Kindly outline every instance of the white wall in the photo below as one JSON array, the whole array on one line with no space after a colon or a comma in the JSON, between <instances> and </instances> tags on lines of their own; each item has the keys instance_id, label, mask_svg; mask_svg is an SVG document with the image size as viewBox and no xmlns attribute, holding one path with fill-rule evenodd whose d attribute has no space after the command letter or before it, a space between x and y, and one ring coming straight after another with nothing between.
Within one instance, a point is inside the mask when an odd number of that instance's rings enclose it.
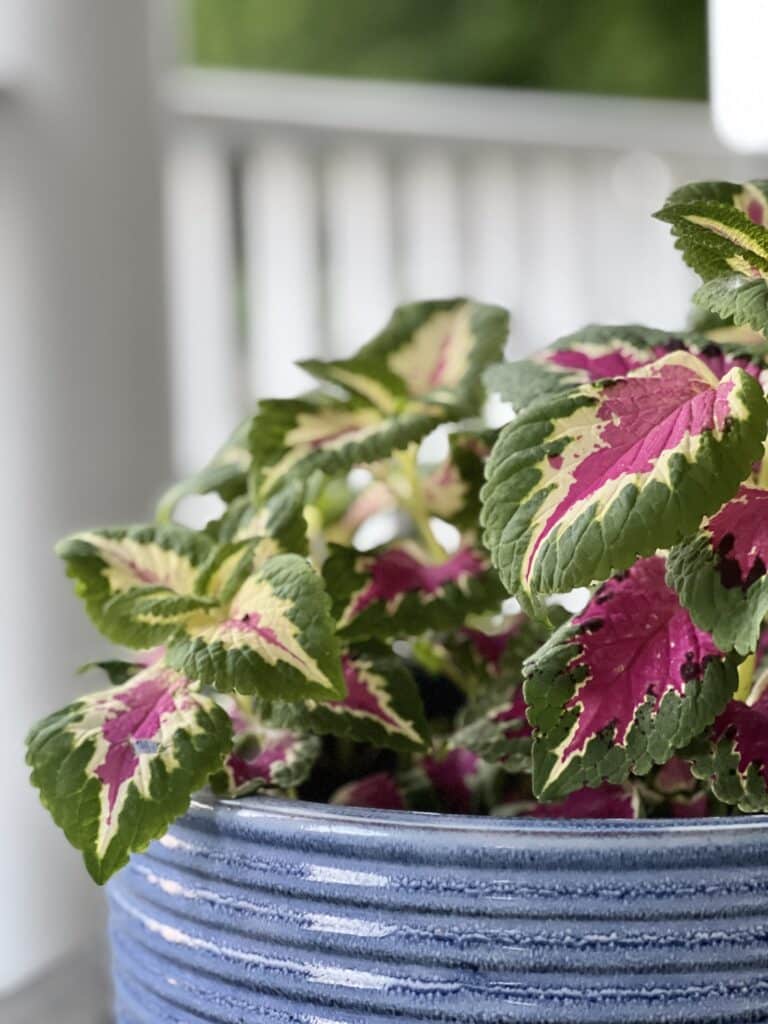
<instances>
[{"instance_id":1,"label":"white wall","mask_svg":"<svg viewBox=\"0 0 768 1024\"><path fill-rule=\"evenodd\" d=\"M3 584L0 594L0 942L0 989L7 989L78 943L100 918L101 895L88 880L78 857L49 821L27 781L22 742L27 726L37 717L66 702L81 686L73 669L100 649L50 549L56 538L74 527L145 516L169 469L161 252L161 200L154 104L147 43L147 7L139 0L0 0L0 83L11 78L11 91L0 95L0 526Z\"/></svg>"}]
</instances>

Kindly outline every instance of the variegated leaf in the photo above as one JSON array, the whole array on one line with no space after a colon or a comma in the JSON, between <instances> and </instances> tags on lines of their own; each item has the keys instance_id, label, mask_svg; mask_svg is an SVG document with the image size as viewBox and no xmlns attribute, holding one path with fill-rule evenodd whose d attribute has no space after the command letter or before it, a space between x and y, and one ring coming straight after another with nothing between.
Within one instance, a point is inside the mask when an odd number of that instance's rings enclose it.
<instances>
[{"instance_id":1,"label":"variegated leaf","mask_svg":"<svg viewBox=\"0 0 768 1024\"><path fill-rule=\"evenodd\" d=\"M219 544L212 551L205 563L201 566L196 583L196 591L202 596L212 598L221 603L227 604L250 576L259 572L270 559L282 553L278 543L273 537L254 537Z\"/></svg>"},{"instance_id":2,"label":"variegated leaf","mask_svg":"<svg viewBox=\"0 0 768 1024\"><path fill-rule=\"evenodd\" d=\"M663 763L715 719L736 689L737 677L735 663L721 654L709 635L696 628L672 589L665 583L665 562L660 556L639 560L631 569L602 585L583 611L558 630L542 649L526 663L525 695L529 720L534 727L533 780L535 795L548 800L559 798L584 785L594 786L603 781L622 782L630 772L643 776L655 764Z\"/></svg>"},{"instance_id":3,"label":"variegated leaf","mask_svg":"<svg viewBox=\"0 0 768 1024\"><path fill-rule=\"evenodd\" d=\"M101 669L107 677L111 685L119 686L126 682L140 671L142 667L134 662L124 661L117 658L86 663L79 668L78 673L84 673L96 668Z\"/></svg>"},{"instance_id":4,"label":"variegated leaf","mask_svg":"<svg viewBox=\"0 0 768 1024\"><path fill-rule=\"evenodd\" d=\"M328 473L342 472L357 464L374 462L423 438L447 415L438 407L387 413L360 401L344 401L314 393L299 399L263 401L251 424L250 447L253 458L252 480L253 492L261 503L291 481L306 481L316 469Z\"/></svg>"},{"instance_id":5,"label":"variegated leaf","mask_svg":"<svg viewBox=\"0 0 768 1024\"><path fill-rule=\"evenodd\" d=\"M306 482L300 479L289 477L281 482L267 498L255 504L250 496L245 495L233 501L219 521L206 528L213 538L222 543L265 537L273 538L285 553L306 554L308 549L307 538L307 526L304 513Z\"/></svg>"},{"instance_id":6,"label":"variegated leaf","mask_svg":"<svg viewBox=\"0 0 768 1024\"><path fill-rule=\"evenodd\" d=\"M427 474L422 481L425 505L430 515L440 518L454 525L462 531L476 528L480 509L479 493L483 483L485 464L497 435L495 431L487 430L478 432L462 431L449 435L450 452L445 461Z\"/></svg>"},{"instance_id":7,"label":"variegated leaf","mask_svg":"<svg viewBox=\"0 0 768 1024\"><path fill-rule=\"evenodd\" d=\"M674 756L659 768L655 773L652 780L653 789L666 796L674 796L682 794L690 794L697 788L698 784L690 769L690 765L684 757Z\"/></svg>"},{"instance_id":8,"label":"variegated leaf","mask_svg":"<svg viewBox=\"0 0 768 1024\"><path fill-rule=\"evenodd\" d=\"M437 807L446 813L465 814L482 812L488 805L490 793L498 772L470 750L456 747L424 757L416 767L415 773L422 772L431 786L437 799ZM401 777L401 784L408 794L409 782ZM410 796L412 802L416 796L413 791ZM414 788L413 780L409 787Z\"/></svg>"},{"instance_id":9,"label":"variegated leaf","mask_svg":"<svg viewBox=\"0 0 768 1024\"><path fill-rule=\"evenodd\" d=\"M476 714L449 738L449 748L467 749L489 763L498 765L508 772L530 771L531 737L532 731L526 717L526 707L521 686L505 700Z\"/></svg>"},{"instance_id":10,"label":"variegated leaf","mask_svg":"<svg viewBox=\"0 0 768 1024\"><path fill-rule=\"evenodd\" d=\"M641 803L637 789L630 785L616 785L608 783L603 783L595 788L583 788L570 794L562 800L550 803L538 803L530 809L522 811L521 817L545 819L634 819L640 817Z\"/></svg>"},{"instance_id":11,"label":"variegated leaf","mask_svg":"<svg viewBox=\"0 0 768 1024\"><path fill-rule=\"evenodd\" d=\"M750 182L743 186L727 182L711 182L686 185L674 192L656 216L671 225L678 247L687 263L706 280L733 272L750 277L759 276L768 272L768 237L763 216L765 201L764 182Z\"/></svg>"},{"instance_id":12,"label":"variegated leaf","mask_svg":"<svg viewBox=\"0 0 768 1024\"><path fill-rule=\"evenodd\" d=\"M439 564L434 564L418 546L410 542L398 542L390 546L363 553L350 548L333 548L323 570L339 632L350 643L374 637L384 639L398 635L415 636L427 629L447 629L460 624L469 612L490 610L497 607L504 593L484 553L465 546Z\"/></svg>"},{"instance_id":13,"label":"variegated leaf","mask_svg":"<svg viewBox=\"0 0 768 1024\"><path fill-rule=\"evenodd\" d=\"M716 644L723 650L735 649L742 655L757 649L763 620L768 612L768 491L743 483L735 496L703 524L698 534L672 549L668 562L668 579L697 625L711 633Z\"/></svg>"},{"instance_id":14,"label":"variegated leaf","mask_svg":"<svg viewBox=\"0 0 768 1024\"><path fill-rule=\"evenodd\" d=\"M556 626L560 625L570 616L558 605L550 605L547 610L549 623L544 623L520 613L492 619L488 625L474 622L445 637L444 644L450 659L450 675L460 681L469 698L458 720L460 725L466 725L483 716L490 710L506 704L519 689L524 661L546 641Z\"/></svg>"},{"instance_id":15,"label":"variegated leaf","mask_svg":"<svg viewBox=\"0 0 768 1024\"><path fill-rule=\"evenodd\" d=\"M620 377L674 351L688 351L703 360L716 377L721 378L735 365L757 377L768 367L768 345L763 338L762 342L720 339L717 343L708 332L671 332L633 325L602 326L592 325L563 338L526 359L490 367L486 374L488 387L514 406L518 412L545 396L560 393L597 380Z\"/></svg>"},{"instance_id":16,"label":"variegated leaf","mask_svg":"<svg viewBox=\"0 0 768 1024\"><path fill-rule=\"evenodd\" d=\"M329 801L332 804L364 808L373 808L385 810L406 810L406 797L396 779L391 773L381 771L343 785L333 793Z\"/></svg>"},{"instance_id":17,"label":"variegated leaf","mask_svg":"<svg viewBox=\"0 0 768 1024\"><path fill-rule=\"evenodd\" d=\"M766 218L766 189L768 182L754 181L743 185L727 182L693 183L674 192L656 216L670 224L686 262L703 278L705 284L694 296L696 302L724 317L732 317L736 325L747 324L763 333L768 327L768 234Z\"/></svg>"},{"instance_id":18,"label":"variegated leaf","mask_svg":"<svg viewBox=\"0 0 768 1024\"><path fill-rule=\"evenodd\" d=\"M747 702L732 700L718 717L707 735L694 741L685 753L689 759L695 776L708 784L717 799L726 804L738 806L744 813L768 812L768 689L766 676L753 689Z\"/></svg>"},{"instance_id":19,"label":"variegated leaf","mask_svg":"<svg viewBox=\"0 0 768 1024\"><path fill-rule=\"evenodd\" d=\"M404 662L383 645L371 641L365 646L351 649L343 654L342 663L346 694L341 700L306 703L301 709L297 708L298 720L311 731L343 737L381 748L406 751L423 749L429 740L429 730L416 683Z\"/></svg>"},{"instance_id":20,"label":"variegated leaf","mask_svg":"<svg viewBox=\"0 0 768 1024\"><path fill-rule=\"evenodd\" d=\"M161 836L172 821L186 810L191 793L204 784L209 775L219 768L232 740L228 715L211 699L199 693L189 682L162 662L155 662L120 686L82 698L38 723L28 737L27 759L32 769L32 782L40 791L41 799L72 844L83 852L87 868L94 879L101 884L127 862L130 852L144 849L150 841Z\"/></svg>"},{"instance_id":21,"label":"variegated leaf","mask_svg":"<svg viewBox=\"0 0 768 1024\"><path fill-rule=\"evenodd\" d=\"M536 652L552 633L554 627L562 624L569 617L563 608L554 605L547 608L551 626L519 614L504 617L494 632L486 632L474 626L466 626L444 641L452 661L452 676L462 682L463 690L469 694L466 704L455 718L457 728L448 741L450 747L463 747L472 751L485 760L498 765L508 772L530 771L531 735L522 688L522 671L525 660Z\"/></svg>"},{"instance_id":22,"label":"variegated leaf","mask_svg":"<svg viewBox=\"0 0 768 1024\"><path fill-rule=\"evenodd\" d=\"M173 633L210 606L212 601L196 593L196 581L201 566L210 555L213 543L204 535L180 526L137 526L123 529L94 530L73 535L57 544L57 554L65 561L68 574L76 580L76 591L84 600L88 613L102 633L114 642L140 648L166 642Z\"/></svg>"},{"instance_id":23,"label":"variegated leaf","mask_svg":"<svg viewBox=\"0 0 768 1024\"><path fill-rule=\"evenodd\" d=\"M768 333L768 285L763 277L745 277L738 273L706 281L693 296L695 301L724 317L731 317L736 325L747 325L764 334Z\"/></svg>"},{"instance_id":24,"label":"variegated leaf","mask_svg":"<svg viewBox=\"0 0 768 1024\"><path fill-rule=\"evenodd\" d=\"M248 433L250 428L250 418L239 425L225 444L204 468L190 477L172 486L163 496L158 504L156 516L159 522L169 522L178 503L184 498L191 495L217 493L227 503L244 494L247 487L247 476L250 463L250 456L247 446Z\"/></svg>"},{"instance_id":25,"label":"variegated leaf","mask_svg":"<svg viewBox=\"0 0 768 1024\"><path fill-rule=\"evenodd\" d=\"M271 558L247 578L226 604L187 626L185 637L176 641L168 650L168 658L178 669L194 679L223 691L234 690L245 694L256 693L268 699L339 698L345 694L339 650L334 634L334 623L329 613L329 601L321 578L303 558L286 553Z\"/></svg>"},{"instance_id":26,"label":"variegated leaf","mask_svg":"<svg viewBox=\"0 0 768 1024\"><path fill-rule=\"evenodd\" d=\"M256 711L241 705L235 698L223 694L218 700L230 716L233 732L233 745L220 770L211 777L211 785L215 792L232 797L242 796L264 789L292 790L301 785L309 775L320 751L319 738L288 729L272 728L261 720Z\"/></svg>"},{"instance_id":27,"label":"variegated leaf","mask_svg":"<svg viewBox=\"0 0 768 1024\"><path fill-rule=\"evenodd\" d=\"M704 791L691 794L676 794L669 799L669 816L680 819L694 819L707 817L717 812L711 811L711 802L709 793Z\"/></svg>"},{"instance_id":28,"label":"variegated leaf","mask_svg":"<svg viewBox=\"0 0 768 1024\"><path fill-rule=\"evenodd\" d=\"M694 531L704 515L710 514L734 494L762 452L768 405L756 380L739 368L732 368L720 382L702 361L687 352L674 353L620 378L588 384L530 407L502 431L490 458L482 496L485 539L505 586L526 605L536 606L536 595L568 591L631 565L636 557L675 543Z\"/></svg>"},{"instance_id":29,"label":"variegated leaf","mask_svg":"<svg viewBox=\"0 0 768 1024\"><path fill-rule=\"evenodd\" d=\"M153 648L133 653L133 660L127 661L116 659L103 660L86 663L78 669L78 674L83 674L95 668L99 669L104 672L112 685L121 685L146 668L161 663L165 656L165 649L162 645Z\"/></svg>"},{"instance_id":30,"label":"variegated leaf","mask_svg":"<svg viewBox=\"0 0 768 1024\"><path fill-rule=\"evenodd\" d=\"M479 411L483 397L481 374L485 367L501 357L508 330L508 313L499 307L483 305L464 299L417 303L399 308L383 331L350 359L328 362L310 360L299 364L317 378L337 384L360 396L387 415L404 408L442 405L455 416L471 415Z\"/></svg>"},{"instance_id":31,"label":"variegated leaf","mask_svg":"<svg viewBox=\"0 0 768 1024\"><path fill-rule=\"evenodd\" d=\"M710 814L710 795L703 786L702 782L693 775L689 761L677 754L649 776L639 782L649 806L653 808L655 816L671 818L688 818L705 817Z\"/></svg>"},{"instance_id":32,"label":"variegated leaf","mask_svg":"<svg viewBox=\"0 0 768 1024\"><path fill-rule=\"evenodd\" d=\"M694 306L689 316L690 329L709 338L718 345L725 344L727 348L738 346L747 352L753 345L758 353L764 352L767 342L764 335L746 325L736 326L730 317L720 317L717 313L707 310L700 306Z\"/></svg>"}]
</instances>

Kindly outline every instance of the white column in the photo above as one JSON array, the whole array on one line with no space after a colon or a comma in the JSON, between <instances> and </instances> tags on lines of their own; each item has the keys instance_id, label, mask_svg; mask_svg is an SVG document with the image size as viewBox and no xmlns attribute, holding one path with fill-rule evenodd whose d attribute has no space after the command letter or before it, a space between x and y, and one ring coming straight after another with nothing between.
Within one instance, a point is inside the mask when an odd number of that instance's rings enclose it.
<instances>
[{"instance_id":1,"label":"white column","mask_svg":"<svg viewBox=\"0 0 768 1024\"><path fill-rule=\"evenodd\" d=\"M141 0L4 0L0 6L0 38L14 81L14 94L0 100L0 290L2 369L0 376L0 534L3 539L3 585L0 600L0 648L2 652L0 906L0 989L10 988L78 943L98 922L101 898L74 854L38 804L23 763L23 735L32 720L66 702L85 684L73 676L76 665L101 650L51 550L55 538L76 527L144 517L168 473L167 401L162 290L161 195L152 78L148 54L148 10Z\"/></svg>"},{"instance_id":2,"label":"white column","mask_svg":"<svg viewBox=\"0 0 768 1024\"><path fill-rule=\"evenodd\" d=\"M729 148L742 153L768 153L768 119L765 114L768 103L768 81L765 74L765 41L768 30L768 4L763 0L709 0L709 52L710 86L713 122L718 136Z\"/></svg>"}]
</instances>

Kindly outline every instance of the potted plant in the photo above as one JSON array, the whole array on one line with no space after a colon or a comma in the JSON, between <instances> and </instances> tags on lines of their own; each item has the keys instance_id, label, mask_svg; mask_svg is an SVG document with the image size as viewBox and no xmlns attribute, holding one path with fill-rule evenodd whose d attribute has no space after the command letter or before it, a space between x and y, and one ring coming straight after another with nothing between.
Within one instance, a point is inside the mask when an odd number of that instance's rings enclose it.
<instances>
[{"instance_id":1,"label":"potted plant","mask_svg":"<svg viewBox=\"0 0 768 1024\"><path fill-rule=\"evenodd\" d=\"M78 532L58 548L92 619L106 637L135 654L99 664L112 684L43 719L29 733L28 759L43 802L101 884L117 872L109 887L117 1014L120 1024L174 1021L366 1022L747 1021L768 1020L768 821L753 813L768 810L768 673L763 622L768 610L768 494L764 456L768 408L768 190L756 182L694 184L674 193L658 216L671 223L684 258L705 279L696 301L720 318L693 331L671 332L640 327L587 327L524 361L502 363L508 314L465 299L407 305L352 359L304 362L317 387L298 399L264 401L207 468L166 495L154 524ZM208 491L221 495L222 514L199 531L173 522L179 498ZM505 427L491 430L481 419L486 387L515 407ZM446 437L444 458L427 466L419 445L436 432Z\"/></svg>"}]
</instances>

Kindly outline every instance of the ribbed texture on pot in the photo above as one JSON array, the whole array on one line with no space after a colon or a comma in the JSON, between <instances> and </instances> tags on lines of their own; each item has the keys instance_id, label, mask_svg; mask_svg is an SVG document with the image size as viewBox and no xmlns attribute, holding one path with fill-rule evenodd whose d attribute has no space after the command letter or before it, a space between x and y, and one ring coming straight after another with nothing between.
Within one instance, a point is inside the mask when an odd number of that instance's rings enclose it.
<instances>
[{"instance_id":1,"label":"ribbed texture on pot","mask_svg":"<svg viewBox=\"0 0 768 1024\"><path fill-rule=\"evenodd\" d=\"M434 1021L455 1024L573 1024L577 1022L766 1024L768 1020L768 818L713 819L701 822L529 822L353 810L263 799L223 802L199 800L168 835L130 863L108 886L118 1024L197 1022L224 1024L384 1024Z\"/></svg>"}]
</instances>

